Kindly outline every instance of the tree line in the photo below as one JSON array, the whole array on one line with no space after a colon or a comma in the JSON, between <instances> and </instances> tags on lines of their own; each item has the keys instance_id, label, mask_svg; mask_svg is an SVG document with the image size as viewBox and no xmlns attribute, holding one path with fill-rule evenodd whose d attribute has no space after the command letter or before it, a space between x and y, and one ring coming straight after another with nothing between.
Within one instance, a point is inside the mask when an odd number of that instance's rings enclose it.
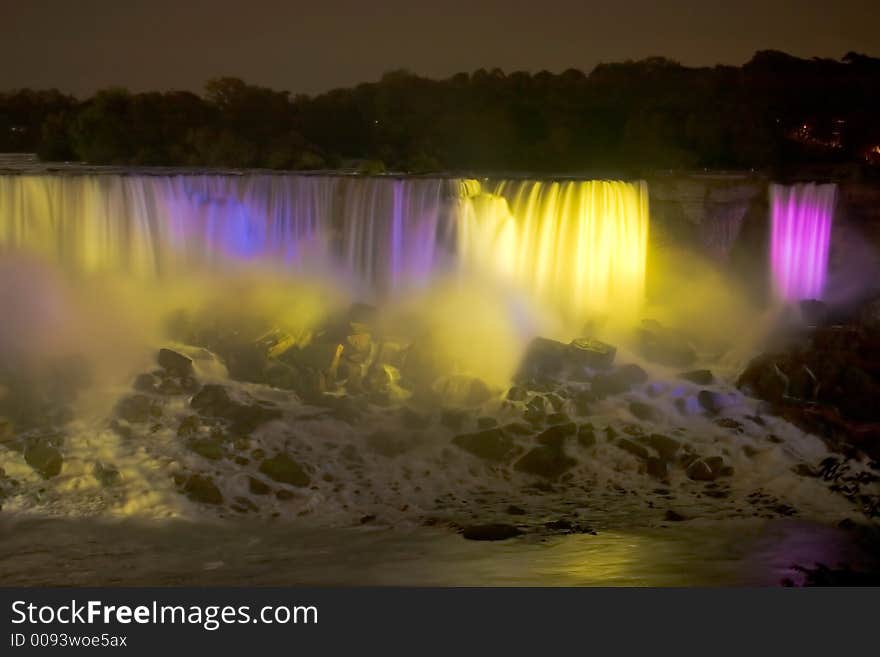
<instances>
[{"instance_id":1,"label":"tree line","mask_svg":"<svg viewBox=\"0 0 880 657\"><path fill-rule=\"evenodd\" d=\"M801 59L776 51L759 51L744 66L686 67L662 57L599 65L588 74L573 68L557 74L480 70L434 81L403 70L388 72L378 81L308 97L249 84L237 78L211 79L200 95L186 91L133 93L123 88L104 89L83 100L55 91L16 90L0 94L0 152L35 152L46 161L81 161L97 164L187 166L287 169L314 169L356 166L372 171L471 171L571 173L600 170L773 168L792 161L866 162L880 140L880 59L851 52L841 59Z\"/></svg>"}]
</instances>

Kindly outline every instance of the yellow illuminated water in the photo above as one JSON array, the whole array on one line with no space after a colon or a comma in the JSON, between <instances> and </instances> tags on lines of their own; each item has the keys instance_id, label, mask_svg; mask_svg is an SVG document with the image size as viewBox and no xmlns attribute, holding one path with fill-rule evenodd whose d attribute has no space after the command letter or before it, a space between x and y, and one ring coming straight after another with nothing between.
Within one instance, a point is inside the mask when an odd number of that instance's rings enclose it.
<instances>
[{"instance_id":1,"label":"yellow illuminated water","mask_svg":"<svg viewBox=\"0 0 880 657\"><path fill-rule=\"evenodd\" d=\"M272 264L300 271L335 273L346 276L369 297L380 297L421 284L454 267L504 281L574 320L598 314L630 320L643 299L648 231L647 184L615 181L499 181L288 176L242 176L32 175L0 177L0 248L10 245L38 252L77 271L105 271L149 278L171 273L180 274L219 264Z\"/></svg>"},{"instance_id":2,"label":"yellow illuminated water","mask_svg":"<svg viewBox=\"0 0 880 657\"><path fill-rule=\"evenodd\" d=\"M523 180L486 183L480 192L471 197L461 225L460 252L466 262L507 278L531 291L539 300L550 303L572 318L612 314L618 319L631 319L641 304L644 292L648 228L648 197L646 184L615 181L574 181L548 182Z\"/></svg>"}]
</instances>

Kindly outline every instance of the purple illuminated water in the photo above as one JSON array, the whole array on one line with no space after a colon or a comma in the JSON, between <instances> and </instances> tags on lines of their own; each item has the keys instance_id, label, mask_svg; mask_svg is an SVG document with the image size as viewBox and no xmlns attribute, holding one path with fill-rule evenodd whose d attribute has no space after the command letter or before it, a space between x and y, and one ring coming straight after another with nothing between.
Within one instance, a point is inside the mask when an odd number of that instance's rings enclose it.
<instances>
[{"instance_id":1,"label":"purple illuminated water","mask_svg":"<svg viewBox=\"0 0 880 657\"><path fill-rule=\"evenodd\" d=\"M771 250L771 267L776 295L785 300L821 299L825 288L830 238L836 194L836 184L819 185L811 183L788 186L771 184L770 190L772 221Z\"/></svg>"}]
</instances>

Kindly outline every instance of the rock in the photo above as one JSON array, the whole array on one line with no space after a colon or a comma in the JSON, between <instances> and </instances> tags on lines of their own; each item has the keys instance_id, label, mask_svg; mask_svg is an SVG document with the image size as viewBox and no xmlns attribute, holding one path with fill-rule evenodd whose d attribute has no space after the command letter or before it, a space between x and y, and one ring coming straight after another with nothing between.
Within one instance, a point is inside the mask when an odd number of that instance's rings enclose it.
<instances>
[{"instance_id":1,"label":"rock","mask_svg":"<svg viewBox=\"0 0 880 657\"><path fill-rule=\"evenodd\" d=\"M563 450L549 445L540 445L529 451L514 464L514 470L550 479L555 479L574 466L578 463L573 459L567 456Z\"/></svg>"},{"instance_id":2,"label":"rock","mask_svg":"<svg viewBox=\"0 0 880 657\"><path fill-rule=\"evenodd\" d=\"M674 461L677 454L681 446L680 442L664 435L655 433L639 439L640 441L654 449L659 455L663 459L667 461Z\"/></svg>"},{"instance_id":3,"label":"rock","mask_svg":"<svg viewBox=\"0 0 880 657\"><path fill-rule=\"evenodd\" d=\"M458 447L482 459L500 462L506 460L511 454L514 448L514 441L498 428L494 428L474 433L460 435L453 438L451 442Z\"/></svg>"},{"instance_id":4,"label":"rock","mask_svg":"<svg viewBox=\"0 0 880 657\"><path fill-rule=\"evenodd\" d=\"M271 479L277 482L299 487L304 487L310 485L310 478L300 465L285 453L281 453L273 457L265 460L259 466L259 471L267 476Z\"/></svg>"},{"instance_id":5,"label":"rock","mask_svg":"<svg viewBox=\"0 0 880 657\"><path fill-rule=\"evenodd\" d=\"M194 395L190 402L190 406L194 409L208 415L221 416L232 403L232 401L227 391L223 386L216 384L205 384L198 393Z\"/></svg>"},{"instance_id":6,"label":"rock","mask_svg":"<svg viewBox=\"0 0 880 657\"><path fill-rule=\"evenodd\" d=\"M632 386L644 383L648 378L647 374L640 366L633 364L627 364L609 373L601 373L596 375L591 381L591 390L596 396L603 397L618 394L628 391Z\"/></svg>"},{"instance_id":7,"label":"rock","mask_svg":"<svg viewBox=\"0 0 880 657\"><path fill-rule=\"evenodd\" d=\"M610 368L614 360L616 353L616 347L610 345L595 339L584 337L573 340L568 347L568 355L574 365L578 367L588 367L596 369L605 369Z\"/></svg>"},{"instance_id":8,"label":"rock","mask_svg":"<svg viewBox=\"0 0 880 657\"><path fill-rule=\"evenodd\" d=\"M550 379L560 376L566 367L568 347L564 343L541 337L536 337L529 343L515 379L519 381Z\"/></svg>"},{"instance_id":9,"label":"rock","mask_svg":"<svg viewBox=\"0 0 880 657\"><path fill-rule=\"evenodd\" d=\"M578 390L572 397L575 412L579 416L589 416L592 412L592 404L598 400L598 396L591 390Z\"/></svg>"},{"instance_id":10,"label":"rock","mask_svg":"<svg viewBox=\"0 0 880 657\"><path fill-rule=\"evenodd\" d=\"M151 419L161 416L161 408L153 402L151 398L143 394L135 394L124 398L119 401L116 406L116 415L130 423L134 424L147 422Z\"/></svg>"},{"instance_id":11,"label":"rock","mask_svg":"<svg viewBox=\"0 0 880 657\"><path fill-rule=\"evenodd\" d=\"M524 515L527 513L525 509L515 505L510 505L506 508L505 512L510 515Z\"/></svg>"},{"instance_id":12,"label":"rock","mask_svg":"<svg viewBox=\"0 0 880 657\"><path fill-rule=\"evenodd\" d=\"M752 359L738 380L737 386L753 396L766 401L776 404L781 402L788 392L789 379L776 362L781 358L775 355L762 355Z\"/></svg>"},{"instance_id":13,"label":"rock","mask_svg":"<svg viewBox=\"0 0 880 657\"><path fill-rule=\"evenodd\" d=\"M696 481L713 481L717 476L705 460L697 458L686 468L686 473L689 478Z\"/></svg>"},{"instance_id":14,"label":"rock","mask_svg":"<svg viewBox=\"0 0 880 657\"><path fill-rule=\"evenodd\" d=\"M674 367L686 367L695 362L697 357L688 337L680 331L662 326L658 322L651 320L644 320L637 334L639 351L643 357L652 362L663 365Z\"/></svg>"},{"instance_id":15,"label":"rock","mask_svg":"<svg viewBox=\"0 0 880 657\"><path fill-rule=\"evenodd\" d=\"M570 418L567 414L563 413L552 413L546 416L545 421L548 425L552 425L567 424L571 422Z\"/></svg>"},{"instance_id":16,"label":"rock","mask_svg":"<svg viewBox=\"0 0 880 657\"><path fill-rule=\"evenodd\" d=\"M744 429L743 425L738 421L732 418L722 417L714 418L713 422L717 425L723 428L734 430L738 433L743 433Z\"/></svg>"},{"instance_id":17,"label":"rock","mask_svg":"<svg viewBox=\"0 0 880 657\"><path fill-rule=\"evenodd\" d=\"M119 483L121 479L121 475L119 471L114 465L100 461L96 461L93 466L92 473L96 480L104 487L110 487Z\"/></svg>"},{"instance_id":18,"label":"rock","mask_svg":"<svg viewBox=\"0 0 880 657\"><path fill-rule=\"evenodd\" d=\"M231 399L227 391L223 386L214 384L207 384L191 399L190 406L204 415L225 419L230 422L230 430L237 433L250 433L263 424L281 417L281 411L276 408L259 404L243 404Z\"/></svg>"},{"instance_id":19,"label":"rock","mask_svg":"<svg viewBox=\"0 0 880 657\"><path fill-rule=\"evenodd\" d=\"M820 388L820 384L818 378L807 365L801 365L792 372L789 381L787 396L800 401L807 402L811 402L815 401Z\"/></svg>"},{"instance_id":20,"label":"rock","mask_svg":"<svg viewBox=\"0 0 880 657\"><path fill-rule=\"evenodd\" d=\"M465 539L479 541L496 541L509 539L521 535L523 532L516 527L508 524L496 523L497 524L474 525L466 527L462 530L462 534Z\"/></svg>"},{"instance_id":21,"label":"rock","mask_svg":"<svg viewBox=\"0 0 880 657\"><path fill-rule=\"evenodd\" d=\"M523 413L523 418L528 422L535 424L543 422L547 414L545 399L539 395L535 395L526 405L526 407Z\"/></svg>"},{"instance_id":22,"label":"rock","mask_svg":"<svg viewBox=\"0 0 880 657\"><path fill-rule=\"evenodd\" d=\"M579 426L577 436L578 443L585 448L593 447L596 443L596 438L593 426L589 424L584 424Z\"/></svg>"},{"instance_id":23,"label":"rock","mask_svg":"<svg viewBox=\"0 0 880 657\"><path fill-rule=\"evenodd\" d=\"M714 383L714 377L711 371L706 369L701 369L699 370L695 370L679 373L679 378L692 382L699 385L710 385Z\"/></svg>"},{"instance_id":24,"label":"rock","mask_svg":"<svg viewBox=\"0 0 880 657\"><path fill-rule=\"evenodd\" d=\"M199 432L200 424L199 417L196 415L190 415L183 418L178 426L177 433L177 437L189 437L193 436Z\"/></svg>"},{"instance_id":25,"label":"rock","mask_svg":"<svg viewBox=\"0 0 880 657\"><path fill-rule=\"evenodd\" d=\"M522 422L513 422L507 424L502 427L503 433L511 435L529 435L534 433L534 428L529 424Z\"/></svg>"},{"instance_id":26,"label":"rock","mask_svg":"<svg viewBox=\"0 0 880 657\"><path fill-rule=\"evenodd\" d=\"M137 376L132 386L133 389L141 392L150 393L155 393L158 383L157 378L152 374L148 373L144 373Z\"/></svg>"},{"instance_id":27,"label":"rock","mask_svg":"<svg viewBox=\"0 0 880 657\"><path fill-rule=\"evenodd\" d=\"M733 468L725 463L723 457L719 456L712 456L704 459L706 463L716 477L729 476L733 474Z\"/></svg>"},{"instance_id":28,"label":"rock","mask_svg":"<svg viewBox=\"0 0 880 657\"><path fill-rule=\"evenodd\" d=\"M263 424L280 418L283 415L279 409L255 404L249 405L235 404L224 417L230 421L230 430L233 432L246 434L250 433Z\"/></svg>"},{"instance_id":29,"label":"rock","mask_svg":"<svg viewBox=\"0 0 880 657\"><path fill-rule=\"evenodd\" d=\"M223 496L211 477L206 475L191 475L185 478L182 486L182 490L185 495L194 501L205 504L214 505L219 505L223 503Z\"/></svg>"},{"instance_id":30,"label":"rock","mask_svg":"<svg viewBox=\"0 0 880 657\"><path fill-rule=\"evenodd\" d=\"M687 520L685 516L675 511L670 509L665 512L664 519L671 522L679 522Z\"/></svg>"},{"instance_id":31,"label":"rock","mask_svg":"<svg viewBox=\"0 0 880 657\"><path fill-rule=\"evenodd\" d=\"M641 459L648 459L651 455L647 448L626 438L619 438L615 444L621 449Z\"/></svg>"},{"instance_id":32,"label":"rock","mask_svg":"<svg viewBox=\"0 0 880 657\"><path fill-rule=\"evenodd\" d=\"M58 448L45 439L39 439L30 442L24 449L24 456L26 463L45 479L48 479L56 476L61 473L63 462L63 458Z\"/></svg>"},{"instance_id":33,"label":"rock","mask_svg":"<svg viewBox=\"0 0 880 657\"><path fill-rule=\"evenodd\" d=\"M482 430L489 429L497 426L498 424L497 420L494 417L485 416L477 418L477 427Z\"/></svg>"},{"instance_id":34,"label":"rock","mask_svg":"<svg viewBox=\"0 0 880 657\"><path fill-rule=\"evenodd\" d=\"M506 397L509 401L525 401L528 396L528 391L524 387L518 386L512 386L508 391Z\"/></svg>"},{"instance_id":35,"label":"rock","mask_svg":"<svg viewBox=\"0 0 880 657\"><path fill-rule=\"evenodd\" d=\"M163 348L158 351L157 360L158 364L170 375L180 377L188 377L193 376L194 372L192 359L177 352L166 348Z\"/></svg>"},{"instance_id":36,"label":"rock","mask_svg":"<svg viewBox=\"0 0 880 657\"><path fill-rule=\"evenodd\" d=\"M246 497L236 497L234 501L230 506L231 509L239 513L257 512L259 509L255 503Z\"/></svg>"},{"instance_id":37,"label":"rock","mask_svg":"<svg viewBox=\"0 0 880 657\"><path fill-rule=\"evenodd\" d=\"M632 401L629 405L630 412L637 418L641 420L648 421L655 420L658 416L658 412L652 405L639 401Z\"/></svg>"},{"instance_id":38,"label":"rock","mask_svg":"<svg viewBox=\"0 0 880 657\"><path fill-rule=\"evenodd\" d=\"M721 411L731 403L728 397L720 393L714 391L703 389L698 393L697 398L699 405L710 414L715 414Z\"/></svg>"},{"instance_id":39,"label":"rock","mask_svg":"<svg viewBox=\"0 0 880 657\"><path fill-rule=\"evenodd\" d=\"M536 437L536 441L541 444L558 448L562 448L565 438L576 435L577 429L577 425L571 422L552 426L541 433Z\"/></svg>"},{"instance_id":40,"label":"rock","mask_svg":"<svg viewBox=\"0 0 880 657\"><path fill-rule=\"evenodd\" d=\"M664 480L668 478L669 470L667 461L661 458L652 457L648 457L645 462L646 464L646 470L647 474L657 479Z\"/></svg>"},{"instance_id":41,"label":"rock","mask_svg":"<svg viewBox=\"0 0 880 657\"><path fill-rule=\"evenodd\" d=\"M454 375L447 377L442 377L433 384L432 389L438 396L441 403L457 406L464 406L468 407L479 406L493 395L484 381L476 377L464 375Z\"/></svg>"},{"instance_id":42,"label":"rock","mask_svg":"<svg viewBox=\"0 0 880 657\"><path fill-rule=\"evenodd\" d=\"M326 372L335 377L344 349L344 345L334 339L329 341L314 341L305 346L288 350L284 355L284 360L298 367L312 370L316 372Z\"/></svg>"},{"instance_id":43,"label":"rock","mask_svg":"<svg viewBox=\"0 0 880 657\"><path fill-rule=\"evenodd\" d=\"M267 495L272 491L271 487L259 479L252 476L248 478L249 491L255 495Z\"/></svg>"},{"instance_id":44,"label":"rock","mask_svg":"<svg viewBox=\"0 0 880 657\"><path fill-rule=\"evenodd\" d=\"M578 524L566 519L558 519L560 520L549 521L544 524L544 528L554 533L567 535L576 534L587 534L596 535L596 531L588 526Z\"/></svg>"},{"instance_id":45,"label":"rock","mask_svg":"<svg viewBox=\"0 0 880 657\"><path fill-rule=\"evenodd\" d=\"M221 460L225 455L225 451L221 442L211 438L191 440L188 444L190 450L209 460Z\"/></svg>"}]
</instances>

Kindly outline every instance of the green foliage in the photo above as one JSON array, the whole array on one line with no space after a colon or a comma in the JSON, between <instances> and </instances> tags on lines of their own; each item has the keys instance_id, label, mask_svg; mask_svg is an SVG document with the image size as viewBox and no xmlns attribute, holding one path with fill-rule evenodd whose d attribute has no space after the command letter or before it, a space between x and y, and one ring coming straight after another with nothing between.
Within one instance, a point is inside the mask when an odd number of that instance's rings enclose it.
<instances>
[{"instance_id":1,"label":"green foliage","mask_svg":"<svg viewBox=\"0 0 880 657\"><path fill-rule=\"evenodd\" d=\"M367 171L514 171L572 173L694 167L721 168L772 167L788 159L859 159L867 146L880 142L880 60L849 52L842 60L800 59L780 52L762 51L742 67L687 68L664 57L599 65L588 75L571 68L559 74L482 70L441 80L425 79L405 70L390 71L378 81L311 97L295 96L227 77L209 80L202 96L186 92L133 94L123 89L107 89L80 103L55 91L20 91L0 95L0 150L37 151L43 159L81 159L92 163L287 169L327 168L356 160ZM804 148L789 138L793 128L807 121L820 132L843 119L846 126L840 146L830 150Z\"/></svg>"}]
</instances>

